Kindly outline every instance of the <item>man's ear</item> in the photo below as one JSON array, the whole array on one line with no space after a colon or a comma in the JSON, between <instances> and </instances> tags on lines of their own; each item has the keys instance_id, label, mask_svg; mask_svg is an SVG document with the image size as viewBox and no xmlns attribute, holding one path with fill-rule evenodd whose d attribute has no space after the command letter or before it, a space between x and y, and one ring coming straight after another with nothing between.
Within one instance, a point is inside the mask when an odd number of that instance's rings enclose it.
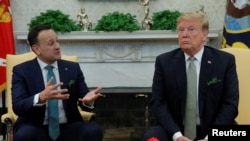
<instances>
[{"instance_id":1,"label":"man's ear","mask_svg":"<svg viewBox=\"0 0 250 141\"><path fill-rule=\"evenodd\" d=\"M36 54L40 54L40 47L37 45L32 45L31 50L32 48L32 51Z\"/></svg>"},{"instance_id":2,"label":"man's ear","mask_svg":"<svg viewBox=\"0 0 250 141\"><path fill-rule=\"evenodd\" d=\"M203 31L203 41L207 41L208 37L208 32L207 31Z\"/></svg>"}]
</instances>

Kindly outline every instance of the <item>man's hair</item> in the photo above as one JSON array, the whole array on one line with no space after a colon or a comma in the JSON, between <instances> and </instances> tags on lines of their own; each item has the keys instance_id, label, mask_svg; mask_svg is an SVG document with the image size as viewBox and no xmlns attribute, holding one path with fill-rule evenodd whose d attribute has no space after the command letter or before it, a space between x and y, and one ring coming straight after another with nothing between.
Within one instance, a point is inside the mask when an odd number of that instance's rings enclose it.
<instances>
[{"instance_id":1,"label":"man's hair","mask_svg":"<svg viewBox=\"0 0 250 141\"><path fill-rule=\"evenodd\" d=\"M200 20L202 25L201 24L202 28L202 31L207 31L208 33L209 29L209 24L208 19L206 14L199 12L191 12L187 13L184 13L178 17L177 21L177 25L181 22L179 21L186 20L191 20L195 19Z\"/></svg>"},{"instance_id":2,"label":"man's hair","mask_svg":"<svg viewBox=\"0 0 250 141\"><path fill-rule=\"evenodd\" d=\"M30 46L31 48L34 44L38 44L38 38L37 40L38 36L38 35L41 31L45 30L49 30L53 28L49 25L39 25L35 27L29 31L27 39L28 39L28 43Z\"/></svg>"}]
</instances>

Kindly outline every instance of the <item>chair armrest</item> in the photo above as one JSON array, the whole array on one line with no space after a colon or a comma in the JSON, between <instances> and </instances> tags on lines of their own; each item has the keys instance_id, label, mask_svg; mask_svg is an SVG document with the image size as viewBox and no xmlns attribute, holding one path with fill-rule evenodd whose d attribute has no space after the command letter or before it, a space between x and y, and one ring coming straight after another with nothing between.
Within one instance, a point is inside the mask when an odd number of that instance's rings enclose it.
<instances>
[{"instance_id":1,"label":"chair armrest","mask_svg":"<svg viewBox=\"0 0 250 141\"><path fill-rule=\"evenodd\" d=\"M14 119L13 115L9 114L11 113L5 113L7 114L3 114L1 117L1 122L7 124L12 123L10 124L14 123Z\"/></svg>"},{"instance_id":2,"label":"chair armrest","mask_svg":"<svg viewBox=\"0 0 250 141\"><path fill-rule=\"evenodd\" d=\"M89 112L84 111L80 110L80 113L83 119L83 120L88 121L94 120L94 119L96 115L95 113ZM5 113L7 114L3 114L1 117L1 122L6 124L11 123L11 124L15 122L14 119L13 115L9 114L11 113Z\"/></svg>"},{"instance_id":3,"label":"chair armrest","mask_svg":"<svg viewBox=\"0 0 250 141\"><path fill-rule=\"evenodd\" d=\"M5 124L11 124L15 122L14 119L13 115L9 114L11 113L5 113L7 114L3 114L1 117L1 122ZM80 113L83 119L83 120L88 121L94 120L94 119L96 115L96 114L92 112L90 112L82 111L81 109Z\"/></svg>"},{"instance_id":4,"label":"chair armrest","mask_svg":"<svg viewBox=\"0 0 250 141\"><path fill-rule=\"evenodd\" d=\"M83 111L80 111L81 117L82 115L83 120L87 121L91 121L95 119L96 115L95 113Z\"/></svg>"}]
</instances>

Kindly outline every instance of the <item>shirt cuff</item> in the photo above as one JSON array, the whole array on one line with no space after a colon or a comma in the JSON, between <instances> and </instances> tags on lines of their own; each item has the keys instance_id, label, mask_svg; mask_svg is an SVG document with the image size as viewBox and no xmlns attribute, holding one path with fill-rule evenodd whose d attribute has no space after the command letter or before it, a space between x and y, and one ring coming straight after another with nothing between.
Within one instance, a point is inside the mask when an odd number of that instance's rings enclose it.
<instances>
[{"instance_id":1,"label":"shirt cuff","mask_svg":"<svg viewBox=\"0 0 250 141\"><path fill-rule=\"evenodd\" d=\"M90 109L94 109L94 102L88 105L87 105L82 102L83 106L84 106Z\"/></svg>"},{"instance_id":2,"label":"shirt cuff","mask_svg":"<svg viewBox=\"0 0 250 141\"><path fill-rule=\"evenodd\" d=\"M178 138L182 136L183 136L181 132L176 132L173 136L172 138L173 140L174 141L178 140L176 139Z\"/></svg>"},{"instance_id":3,"label":"shirt cuff","mask_svg":"<svg viewBox=\"0 0 250 141\"><path fill-rule=\"evenodd\" d=\"M39 94L41 93L39 93L35 95L34 98L33 102L33 106L42 106L46 104L44 103L39 103Z\"/></svg>"}]
</instances>

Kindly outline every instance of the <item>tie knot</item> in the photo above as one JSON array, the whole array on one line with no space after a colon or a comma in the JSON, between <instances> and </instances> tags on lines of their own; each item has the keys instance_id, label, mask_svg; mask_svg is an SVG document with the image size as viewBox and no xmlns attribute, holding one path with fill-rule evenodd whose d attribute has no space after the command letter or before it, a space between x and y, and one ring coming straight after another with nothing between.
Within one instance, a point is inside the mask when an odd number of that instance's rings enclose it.
<instances>
[{"instance_id":1,"label":"tie knot","mask_svg":"<svg viewBox=\"0 0 250 141\"><path fill-rule=\"evenodd\" d=\"M193 62L197 59L194 57L189 57L188 61L189 59L189 61Z\"/></svg>"},{"instance_id":2,"label":"tie knot","mask_svg":"<svg viewBox=\"0 0 250 141\"><path fill-rule=\"evenodd\" d=\"M51 71L52 71L54 67L51 65L47 65L45 68L46 70Z\"/></svg>"}]
</instances>

